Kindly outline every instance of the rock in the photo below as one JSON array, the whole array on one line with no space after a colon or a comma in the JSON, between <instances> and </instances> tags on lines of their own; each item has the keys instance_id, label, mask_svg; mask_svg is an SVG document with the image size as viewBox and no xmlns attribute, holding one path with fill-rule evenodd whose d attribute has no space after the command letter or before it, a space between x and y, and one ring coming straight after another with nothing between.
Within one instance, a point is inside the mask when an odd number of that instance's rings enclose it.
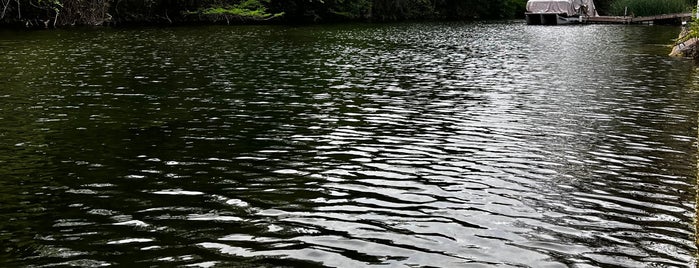
<instances>
[{"instance_id":1,"label":"rock","mask_svg":"<svg viewBox=\"0 0 699 268\"><path fill-rule=\"evenodd\" d=\"M687 57L691 56L696 53L696 48L699 41L699 39L695 38L692 38L688 40L678 44L674 46L671 53L670 52L670 56L683 57Z\"/></svg>"}]
</instances>

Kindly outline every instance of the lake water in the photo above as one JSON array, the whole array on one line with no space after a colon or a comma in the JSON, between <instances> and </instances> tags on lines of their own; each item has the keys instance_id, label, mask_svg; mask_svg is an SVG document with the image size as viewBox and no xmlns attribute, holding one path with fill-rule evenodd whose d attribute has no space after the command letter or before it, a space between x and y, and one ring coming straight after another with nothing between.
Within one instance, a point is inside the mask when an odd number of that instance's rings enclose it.
<instances>
[{"instance_id":1,"label":"lake water","mask_svg":"<svg viewBox=\"0 0 699 268\"><path fill-rule=\"evenodd\" d=\"M696 267L695 237L699 74L691 62L666 56L679 27L594 25L561 27L526 26L522 21L489 23L434 23L312 26L255 26L112 29L107 28L0 32L0 266L73 266L315 267Z\"/></svg>"}]
</instances>

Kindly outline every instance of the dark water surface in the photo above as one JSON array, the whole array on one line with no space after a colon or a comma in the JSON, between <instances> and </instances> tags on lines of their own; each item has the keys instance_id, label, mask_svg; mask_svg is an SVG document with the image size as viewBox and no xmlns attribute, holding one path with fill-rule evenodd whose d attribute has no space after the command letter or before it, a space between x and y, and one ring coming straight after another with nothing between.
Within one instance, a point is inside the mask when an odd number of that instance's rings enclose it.
<instances>
[{"instance_id":1,"label":"dark water surface","mask_svg":"<svg viewBox=\"0 0 699 268\"><path fill-rule=\"evenodd\" d=\"M0 33L0 266L211 266L452 267L692 267L696 265L695 227L696 145L699 75L689 61L667 57L669 41L680 31L675 27L629 27L617 26L543 27L514 22L477 24L455 23L291 27L269 26L144 29L79 29Z\"/></svg>"}]
</instances>

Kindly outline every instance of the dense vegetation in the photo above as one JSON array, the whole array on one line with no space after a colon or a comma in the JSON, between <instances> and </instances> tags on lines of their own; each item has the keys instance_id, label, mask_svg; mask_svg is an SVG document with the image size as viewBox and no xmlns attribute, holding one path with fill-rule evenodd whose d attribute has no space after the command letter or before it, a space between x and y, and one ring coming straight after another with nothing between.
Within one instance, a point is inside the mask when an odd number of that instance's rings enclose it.
<instances>
[{"instance_id":1,"label":"dense vegetation","mask_svg":"<svg viewBox=\"0 0 699 268\"><path fill-rule=\"evenodd\" d=\"M697 2L693 0L617 0L610 4L610 14L617 15L623 15L646 16L662 14L667 14L685 12L691 10L693 4Z\"/></svg>"},{"instance_id":2,"label":"dense vegetation","mask_svg":"<svg viewBox=\"0 0 699 268\"><path fill-rule=\"evenodd\" d=\"M523 14L526 0L198 0L11 0L0 0L0 24L17 24L50 27L66 25L91 25L141 23L243 22L272 20L291 22L310 22L348 20L386 21L412 19L491 19L514 18Z\"/></svg>"}]
</instances>

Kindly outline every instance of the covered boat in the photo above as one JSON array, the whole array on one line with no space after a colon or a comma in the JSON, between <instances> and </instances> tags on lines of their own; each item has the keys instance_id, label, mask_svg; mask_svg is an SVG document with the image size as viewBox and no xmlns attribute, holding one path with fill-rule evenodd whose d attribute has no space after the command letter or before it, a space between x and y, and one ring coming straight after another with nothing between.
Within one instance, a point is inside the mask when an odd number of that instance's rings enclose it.
<instances>
[{"instance_id":1,"label":"covered boat","mask_svg":"<svg viewBox=\"0 0 699 268\"><path fill-rule=\"evenodd\" d=\"M528 25L555 25L576 23L581 22L582 17L598 16L593 0L528 0L526 7L527 11L525 14Z\"/></svg>"}]
</instances>

